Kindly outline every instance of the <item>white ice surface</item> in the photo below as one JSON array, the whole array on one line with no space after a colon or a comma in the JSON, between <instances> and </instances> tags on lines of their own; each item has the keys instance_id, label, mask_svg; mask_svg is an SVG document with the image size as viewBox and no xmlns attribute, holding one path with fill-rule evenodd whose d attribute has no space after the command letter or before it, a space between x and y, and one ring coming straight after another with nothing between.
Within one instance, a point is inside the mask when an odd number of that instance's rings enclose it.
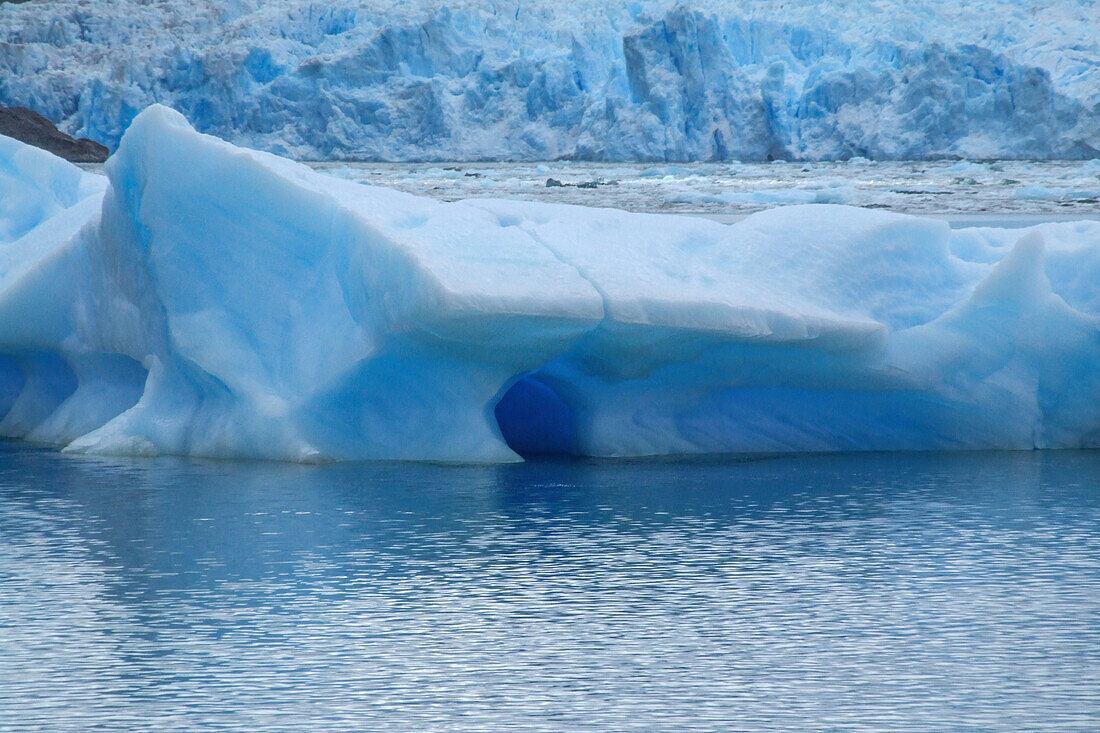
<instances>
[{"instance_id":1,"label":"white ice surface","mask_svg":"<svg viewBox=\"0 0 1100 733\"><path fill-rule=\"evenodd\" d=\"M22 236L41 223L79 202L104 190L107 182L102 176L87 174L78 167L44 151L0 135L0 243L10 242Z\"/></svg>"},{"instance_id":2,"label":"white ice surface","mask_svg":"<svg viewBox=\"0 0 1100 733\"><path fill-rule=\"evenodd\" d=\"M735 223L563 205L486 199L447 203L325 176L300 165L196 133L179 114L154 106L138 116L106 167L106 179L82 183L86 196L52 199L43 191L73 191L71 166L51 164L58 183L38 172L3 184L48 216L0 250L0 433L65 445L69 451L329 460L376 458L455 461L503 461L545 450L602 456L825 450L1098 447L1100 439L1100 221L1065 222L1020 229L972 228L956 231L931 219L832 205L791 206L757 213ZM4 142L10 158L26 149Z\"/></svg>"},{"instance_id":3,"label":"white ice surface","mask_svg":"<svg viewBox=\"0 0 1100 733\"><path fill-rule=\"evenodd\" d=\"M180 109L203 132L300 159L443 160L726 160L968 157L1036 159L1097 157L1100 141L1100 6L1090 0L785 0L744 0L615 2L531 0L419 0L415 2L271 0L53 1L0 5L0 104L29 106L61 123L65 130L115 146L134 115L155 101Z\"/></svg>"}]
</instances>

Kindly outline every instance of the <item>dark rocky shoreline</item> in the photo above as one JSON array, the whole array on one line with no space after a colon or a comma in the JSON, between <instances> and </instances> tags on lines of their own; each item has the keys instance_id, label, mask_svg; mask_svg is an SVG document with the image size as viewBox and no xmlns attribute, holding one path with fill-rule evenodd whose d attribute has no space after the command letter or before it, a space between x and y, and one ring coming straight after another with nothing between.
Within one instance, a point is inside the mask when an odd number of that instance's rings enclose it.
<instances>
[{"instance_id":1,"label":"dark rocky shoreline","mask_svg":"<svg viewBox=\"0 0 1100 733\"><path fill-rule=\"evenodd\" d=\"M0 135L5 135L46 150L67 160L78 163L97 163L105 161L109 154L109 149L99 143L87 138L76 139L60 131L51 121L34 111L23 107L0 107Z\"/></svg>"}]
</instances>

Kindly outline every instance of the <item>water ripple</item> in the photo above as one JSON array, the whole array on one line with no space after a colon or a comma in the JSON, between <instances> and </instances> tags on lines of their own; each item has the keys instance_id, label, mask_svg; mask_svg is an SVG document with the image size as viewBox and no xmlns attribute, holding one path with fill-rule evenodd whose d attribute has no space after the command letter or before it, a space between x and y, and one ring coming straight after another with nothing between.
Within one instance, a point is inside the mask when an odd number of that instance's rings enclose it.
<instances>
[{"instance_id":1,"label":"water ripple","mask_svg":"<svg viewBox=\"0 0 1100 733\"><path fill-rule=\"evenodd\" d=\"M11 443L0 446L0 730L156 729L345 730L1083 730L1100 728L1100 457L1092 453L816 456L745 462L583 462L459 468L381 464L313 467L169 460L116 462L64 456Z\"/></svg>"}]
</instances>

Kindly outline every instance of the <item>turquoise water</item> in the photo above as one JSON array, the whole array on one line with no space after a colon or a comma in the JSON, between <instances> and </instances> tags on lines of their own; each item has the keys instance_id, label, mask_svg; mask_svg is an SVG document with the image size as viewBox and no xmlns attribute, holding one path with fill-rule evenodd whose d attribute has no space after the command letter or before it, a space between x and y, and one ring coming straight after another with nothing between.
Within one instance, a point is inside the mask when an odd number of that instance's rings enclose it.
<instances>
[{"instance_id":1,"label":"turquoise water","mask_svg":"<svg viewBox=\"0 0 1100 733\"><path fill-rule=\"evenodd\" d=\"M494 467L351 464L311 467L279 464L76 458L11 442L0 445L0 729L313 730L1083 730L1100 728L1100 456L1097 452L833 455L697 462L552 462Z\"/></svg>"}]
</instances>

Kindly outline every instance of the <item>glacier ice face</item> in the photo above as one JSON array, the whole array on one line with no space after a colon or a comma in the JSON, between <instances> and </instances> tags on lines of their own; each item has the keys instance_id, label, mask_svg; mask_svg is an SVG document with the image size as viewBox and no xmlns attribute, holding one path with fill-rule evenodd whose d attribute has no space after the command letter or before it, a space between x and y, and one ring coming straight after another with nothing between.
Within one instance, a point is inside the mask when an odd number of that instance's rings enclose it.
<instances>
[{"instance_id":1,"label":"glacier ice face","mask_svg":"<svg viewBox=\"0 0 1100 733\"><path fill-rule=\"evenodd\" d=\"M115 145L136 113L155 101L180 109L203 132L300 159L461 160L487 159L704 160L969 157L974 158L1086 158L1100 155L1100 17L1092 2L1024 3L1017 0L845 2L745 0L698 3L649 0L627 3L525 1L389 3L349 0L318 4L295 0L120 2L91 6L81 0L55 0L49 3L0 4L0 103L29 106L60 122L67 132Z\"/></svg>"},{"instance_id":2,"label":"glacier ice face","mask_svg":"<svg viewBox=\"0 0 1100 733\"><path fill-rule=\"evenodd\" d=\"M695 218L488 199L445 203L325 176L290 161L196 133L179 113L154 105L136 118L100 178L51 158L20 168L26 147L0 139L5 185L31 213L13 212L0 253L0 434L59 444L78 452L319 460L374 459L505 461L540 451L600 456L825 450L1098 447L1100 439L1100 221L1047 224L1024 230L950 228L936 220L833 205L792 206L758 213L731 225Z\"/></svg>"}]
</instances>

